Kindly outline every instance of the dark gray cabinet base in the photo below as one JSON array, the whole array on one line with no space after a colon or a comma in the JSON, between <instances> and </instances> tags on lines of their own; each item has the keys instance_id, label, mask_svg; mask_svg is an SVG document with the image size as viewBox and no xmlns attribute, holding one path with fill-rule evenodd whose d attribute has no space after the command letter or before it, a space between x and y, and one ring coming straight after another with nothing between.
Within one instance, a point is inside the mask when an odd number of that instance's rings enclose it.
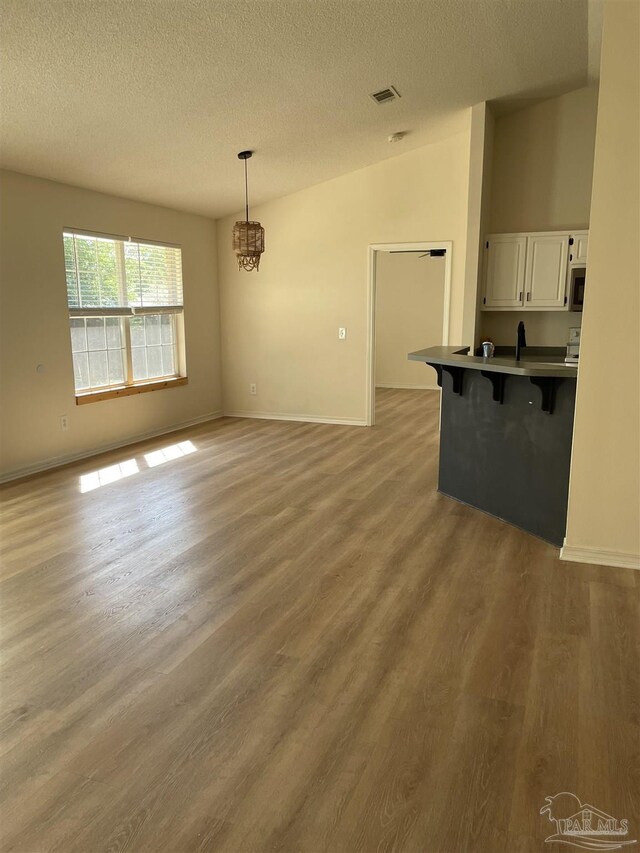
<instances>
[{"instance_id":1,"label":"dark gray cabinet base","mask_svg":"<svg viewBox=\"0 0 640 853\"><path fill-rule=\"evenodd\" d=\"M439 474L439 490L447 495L515 525L557 546L562 545L565 532L576 383L574 378L557 378L553 382L551 414L543 409L543 397L549 390L532 383L530 377L509 375L498 390L492 380L477 370L462 369L461 384L446 369L441 371L442 391Z\"/></svg>"}]
</instances>

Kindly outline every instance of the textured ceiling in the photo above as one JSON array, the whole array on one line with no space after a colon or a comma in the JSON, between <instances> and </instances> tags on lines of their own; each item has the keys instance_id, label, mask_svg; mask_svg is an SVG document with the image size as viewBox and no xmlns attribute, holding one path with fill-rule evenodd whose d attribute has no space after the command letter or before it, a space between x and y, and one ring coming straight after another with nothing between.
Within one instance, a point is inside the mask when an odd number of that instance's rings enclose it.
<instances>
[{"instance_id":1,"label":"textured ceiling","mask_svg":"<svg viewBox=\"0 0 640 853\"><path fill-rule=\"evenodd\" d=\"M257 151L250 165L251 200L257 202L288 193L425 144L465 127L465 107L484 100L554 95L587 83L589 37L588 0L152 0L2 0L0 91L2 109L1 162L4 168L217 217L241 209L243 202L242 167L235 154L245 147ZM392 83L403 98L379 107L367 95ZM386 136L395 131L409 131L402 143L389 144Z\"/></svg>"}]
</instances>

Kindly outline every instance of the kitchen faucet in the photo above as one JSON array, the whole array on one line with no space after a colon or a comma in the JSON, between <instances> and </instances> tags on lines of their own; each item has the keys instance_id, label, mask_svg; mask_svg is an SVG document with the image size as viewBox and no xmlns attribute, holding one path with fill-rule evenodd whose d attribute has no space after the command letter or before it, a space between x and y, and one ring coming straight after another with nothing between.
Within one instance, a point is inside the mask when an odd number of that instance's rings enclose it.
<instances>
[{"instance_id":1,"label":"kitchen faucet","mask_svg":"<svg viewBox=\"0 0 640 853\"><path fill-rule=\"evenodd\" d=\"M516 351L515 360L520 361L521 349L527 346L526 341L525 326L523 321L520 321L517 328L517 336Z\"/></svg>"}]
</instances>

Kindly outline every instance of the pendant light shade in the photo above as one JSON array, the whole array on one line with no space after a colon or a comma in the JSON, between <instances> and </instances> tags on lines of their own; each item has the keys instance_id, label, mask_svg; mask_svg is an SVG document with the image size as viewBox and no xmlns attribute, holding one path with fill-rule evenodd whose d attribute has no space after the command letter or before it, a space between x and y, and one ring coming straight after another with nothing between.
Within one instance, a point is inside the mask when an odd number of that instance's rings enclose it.
<instances>
[{"instance_id":1,"label":"pendant light shade","mask_svg":"<svg viewBox=\"0 0 640 853\"><path fill-rule=\"evenodd\" d=\"M236 254L238 262L238 268L248 271L259 268L260 258L264 250L264 229L259 222L246 220L236 222L233 229L233 248Z\"/></svg>"},{"instance_id":2,"label":"pendant light shade","mask_svg":"<svg viewBox=\"0 0 640 853\"><path fill-rule=\"evenodd\" d=\"M247 161L252 155L252 151L243 151L238 154L238 158L244 160L245 174L245 220L236 222L233 228L232 245L237 257L239 270L250 271L254 269L258 272L261 255L264 251L264 229L258 221L249 221L247 168Z\"/></svg>"}]
</instances>

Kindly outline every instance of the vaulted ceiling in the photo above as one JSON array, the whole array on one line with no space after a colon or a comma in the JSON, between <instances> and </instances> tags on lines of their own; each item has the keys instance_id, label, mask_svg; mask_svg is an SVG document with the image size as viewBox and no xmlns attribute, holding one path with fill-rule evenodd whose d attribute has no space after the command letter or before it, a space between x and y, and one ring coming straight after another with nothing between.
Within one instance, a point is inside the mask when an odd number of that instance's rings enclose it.
<instances>
[{"instance_id":1,"label":"vaulted ceiling","mask_svg":"<svg viewBox=\"0 0 640 853\"><path fill-rule=\"evenodd\" d=\"M0 88L2 126L0 164L13 170L216 217L239 210L243 203L242 167L235 155L244 147L256 150L249 167L253 202L280 196L444 137L465 127L465 108L482 100L552 96L587 83L590 41L588 0L131 0L2 0ZM391 84L400 91L401 100L377 106L368 95ZM388 144L389 133L408 131L401 143Z\"/></svg>"}]
</instances>

